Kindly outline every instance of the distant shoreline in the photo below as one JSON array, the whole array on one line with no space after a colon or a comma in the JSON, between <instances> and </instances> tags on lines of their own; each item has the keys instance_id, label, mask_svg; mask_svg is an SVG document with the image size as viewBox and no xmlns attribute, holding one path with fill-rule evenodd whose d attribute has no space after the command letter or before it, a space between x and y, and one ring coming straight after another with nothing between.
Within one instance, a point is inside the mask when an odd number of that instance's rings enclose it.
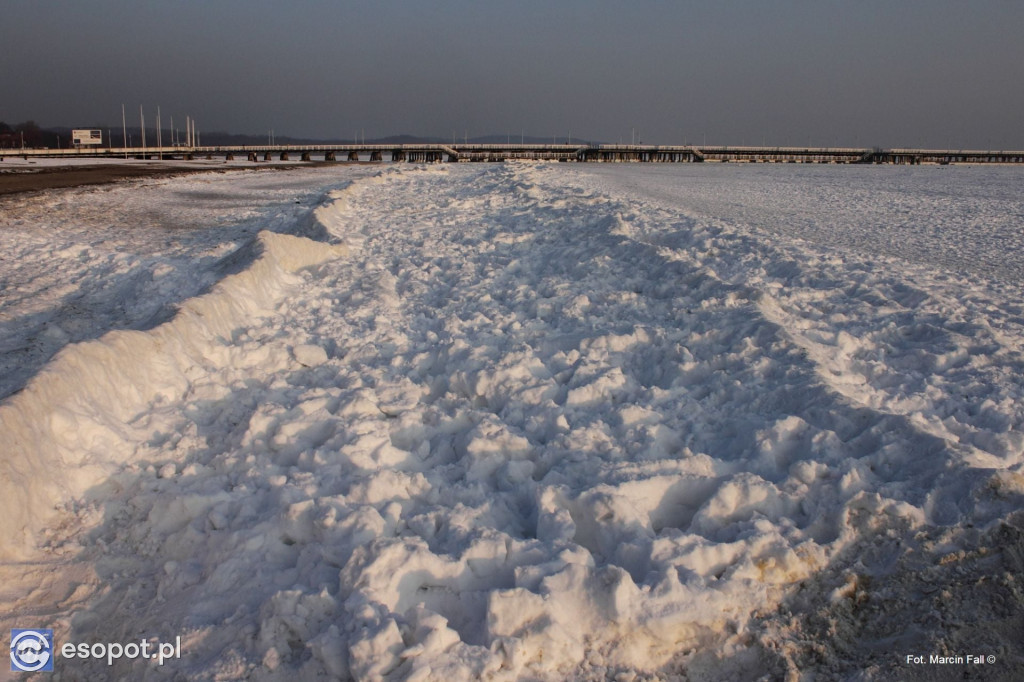
<instances>
[{"instance_id":1,"label":"distant shoreline","mask_svg":"<svg viewBox=\"0 0 1024 682\"><path fill-rule=\"evenodd\" d=\"M46 166L35 168L19 167L0 174L0 196L55 189L115 183L123 180L139 178L157 178L199 173L216 172L221 173L236 170L281 170L306 167L317 164L266 164L241 166L213 166L201 167L193 166L183 167L170 164L148 165L124 165L110 164L79 166ZM7 170L0 166L0 171Z\"/></svg>"}]
</instances>

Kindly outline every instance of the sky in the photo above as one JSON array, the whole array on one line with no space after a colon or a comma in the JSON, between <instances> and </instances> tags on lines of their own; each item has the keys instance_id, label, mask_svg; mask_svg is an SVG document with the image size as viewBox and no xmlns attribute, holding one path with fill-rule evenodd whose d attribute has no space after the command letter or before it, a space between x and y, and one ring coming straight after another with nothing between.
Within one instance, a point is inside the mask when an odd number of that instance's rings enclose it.
<instances>
[{"instance_id":1,"label":"sky","mask_svg":"<svg viewBox=\"0 0 1024 682\"><path fill-rule=\"evenodd\" d=\"M1024 149L1024 3L1019 0L560 0L435 0L4 0L0 14L0 122L34 120L42 126L120 126L123 103L131 125L138 125L140 104L150 124L159 105L164 128L193 116L200 130L313 138L345 139L403 134L462 138L490 134L585 139L611 143L850 146Z\"/></svg>"}]
</instances>

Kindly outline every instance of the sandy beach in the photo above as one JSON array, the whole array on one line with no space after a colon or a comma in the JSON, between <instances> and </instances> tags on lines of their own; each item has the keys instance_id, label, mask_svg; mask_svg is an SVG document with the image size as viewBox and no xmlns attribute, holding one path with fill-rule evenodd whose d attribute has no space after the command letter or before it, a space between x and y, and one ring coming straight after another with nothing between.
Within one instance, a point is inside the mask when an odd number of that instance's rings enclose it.
<instances>
[{"instance_id":1,"label":"sandy beach","mask_svg":"<svg viewBox=\"0 0 1024 682\"><path fill-rule=\"evenodd\" d=\"M237 164L205 162L206 166L187 162L172 161L144 164L129 164L97 163L93 165L28 165L0 164L0 196L28 192L79 186L107 184L129 179L153 177L166 177L199 173L220 172L242 168L256 170L297 168L299 164L247 163L243 166Z\"/></svg>"}]
</instances>

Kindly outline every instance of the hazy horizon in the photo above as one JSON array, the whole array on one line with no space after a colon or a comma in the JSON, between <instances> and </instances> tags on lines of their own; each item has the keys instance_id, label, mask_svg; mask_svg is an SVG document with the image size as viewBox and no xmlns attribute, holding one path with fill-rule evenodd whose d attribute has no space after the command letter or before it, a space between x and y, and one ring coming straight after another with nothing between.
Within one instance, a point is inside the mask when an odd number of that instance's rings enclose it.
<instances>
[{"instance_id":1,"label":"hazy horizon","mask_svg":"<svg viewBox=\"0 0 1024 682\"><path fill-rule=\"evenodd\" d=\"M268 0L222 0L216 4L95 2L70 5L52 0L7 2L0 33L6 52L0 119L13 124L30 118L43 126L121 126L121 104L126 106L129 125L138 125L140 103L150 127L160 105L164 128L182 128L186 114L196 119L201 131L302 138L367 139L401 135L447 139L499 135L660 144L700 144L1024 149L1019 113L1024 107L1024 43L1017 34L1024 23L1024 3L986 0L968 4L952 0L901 3L782 0L771 4L740 0L715 3L595 2L436 3L309 0L285 6Z\"/></svg>"}]
</instances>

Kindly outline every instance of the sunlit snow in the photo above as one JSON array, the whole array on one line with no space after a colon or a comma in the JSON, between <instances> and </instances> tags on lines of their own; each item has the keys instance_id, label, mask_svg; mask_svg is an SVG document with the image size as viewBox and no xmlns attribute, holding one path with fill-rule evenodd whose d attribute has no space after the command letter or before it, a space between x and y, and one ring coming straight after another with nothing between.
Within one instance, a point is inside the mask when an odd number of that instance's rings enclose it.
<instances>
[{"instance_id":1,"label":"sunlit snow","mask_svg":"<svg viewBox=\"0 0 1024 682\"><path fill-rule=\"evenodd\" d=\"M900 632L912 631L903 649L959 636L914 610L929 574L939 583L969 574L1020 574L1024 436L1024 208L1018 168L514 164L328 168L186 177L13 197L0 206L0 552L6 625L55 628L60 641L115 641L145 634L183 641L184 659L164 671L142 661L119 661L114 676L164 679L178 672L196 679L609 679L634 673L680 679L756 679L798 669L842 670L876 654L856 648L897 636L882 663L896 667ZM972 624L992 642L1015 641L998 623ZM105 662L58 661L65 670L109 672Z\"/></svg>"}]
</instances>

